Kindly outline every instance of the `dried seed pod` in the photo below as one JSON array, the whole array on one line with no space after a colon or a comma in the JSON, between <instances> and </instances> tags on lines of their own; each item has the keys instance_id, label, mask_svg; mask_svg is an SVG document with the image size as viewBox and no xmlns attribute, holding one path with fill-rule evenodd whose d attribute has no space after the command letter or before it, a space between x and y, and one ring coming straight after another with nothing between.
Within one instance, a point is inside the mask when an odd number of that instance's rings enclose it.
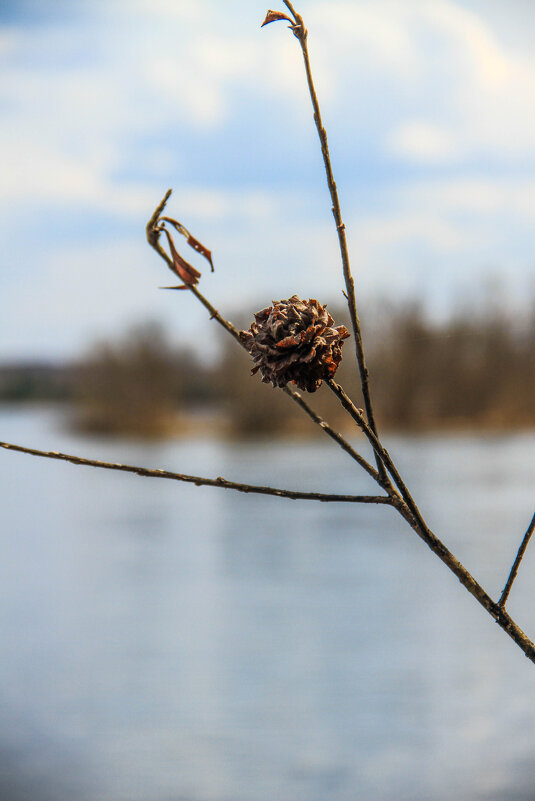
<instances>
[{"instance_id":1,"label":"dried seed pod","mask_svg":"<svg viewBox=\"0 0 535 801\"><path fill-rule=\"evenodd\" d=\"M261 372L263 383L271 383L276 387L284 387L291 381L301 389L311 392L316 391L323 381L334 376L342 356L341 350L344 339L350 335L344 326L333 327L333 319L324 306L314 299L305 302L294 295L286 300L281 300L255 314L255 320L247 331L240 331L240 338L252 356L255 364L251 373Z\"/></svg>"}]
</instances>

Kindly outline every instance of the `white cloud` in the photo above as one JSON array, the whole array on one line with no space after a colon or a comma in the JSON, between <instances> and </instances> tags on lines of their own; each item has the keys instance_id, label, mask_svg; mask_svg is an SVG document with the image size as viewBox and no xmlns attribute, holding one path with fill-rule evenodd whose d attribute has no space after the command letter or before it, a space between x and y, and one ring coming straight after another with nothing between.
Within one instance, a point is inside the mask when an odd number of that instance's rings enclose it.
<instances>
[{"instance_id":1,"label":"white cloud","mask_svg":"<svg viewBox=\"0 0 535 801\"><path fill-rule=\"evenodd\" d=\"M215 128L227 120L232 111L233 93L254 88L254 94L260 98L267 95L295 99L298 86L302 90L303 84L299 55L293 41L287 38L267 37L261 49L253 36L226 36L214 33L196 34L183 48L173 48L146 57L143 66L143 77L154 97L159 99L159 105L174 104L178 108L182 107L188 116L179 118L183 125L209 129Z\"/></svg>"},{"instance_id":2,"label":"white cloud","mask_svg":"<svg viewBox=\"0 0 535 801\"><path fill-rule=\"evenodd\" d=\"M49 210L55 205L59 208L80 208L86 210L113 212L117 216L127 217L136 216L147 211L148 206L161 190L155 183L144 183L133 181L120 183L110 178L106 160L97 158L84 160L79 157L62 152L61 148L36 141L28 136L10 137L4 132L0 137L0 150L9 153L9 159L4 162L0 187L0 205L8 212L18 215L21 207L35 206L41 204Z\"/></svg>"},{"instance_id":3,"label":"white cloud","mask_svg":"<svg viewBox=\"0 0 535 801\"><path fill-rule=\"evenodd\" d=\"M170 104L180 104L187 114L182 118L182 124L189 125L193 123L201 127L212 127L222 121L226 115L227 107L220 86L208 76L196 73L192 71L185 75L182 63L175 58L161 57L148 64L146 74L147 78L152 82L155 91L165 96Z\"/></svg>"},{"instance_id":4,"label":"white cloud","mask_svg":"<svg viewBox=\"0 0 535 801\"><path fill-rule=\"evenodd\" d=\"M144 14L154 17L154 15L160 15L166 20L172 19L175 20L201 22L206 15L206 11L205 4L200 0L126 0L115 0L115 5L128 13L135 13Z\"/></svg>"},{"instance_id":5,"label":"white cloud","mask_svg":"<svg viewBox=\"0 0 535 801\"><path fill-rule=\"evenodd\" d=\"M414 46L409 14L406 9L406 5L388 0L381 2L374 0L364 0L358 3L332 0L311 5L307 16L312 37L328 39L331 47L330 54L331 61L338 62L350 60L353 64L374 70L378 69L390 72L406 80L414 79L419 63L418 51Z\"/></svg>"},{"instance_id":6,"label":"white cloud","mask_svg":"<svg viewBox=\"0 0 535 801\"><path fill-rule=\"evenodd\" d=\"M403 156L415 162L428 163L449 161L459 155L459 147L453 134L424 121L414 121L403 123L387 136L387 145L391 152L397 155Z\"/></svg>"},{"instance_id":7,"label":"white cloud","mask_svg":"<svg viewBox=\"0 0 535 801\"><path fill-rule=\"evenodd\" d=\"M468 227L442 213L441 209L428 202L427 205L410 204L405 196L391 198L391 205L380 213L359 215L351 226L349 240L352 245L352 251L358 256L354 270L358 284L365 295L381 295L394 298L422 293L429 294L451 288L460 279L459 268L464 269L466 264L465 255L473 246L474 236ZM462 268L459 260L459 255L462 259Z\"/></svg>"},{"instance_id":8,"label":"white cloud","mask_svg":"<svg viewBox=\"0 0 535 801\"><path fill-rule=\"evenodd\" d=\"M453 44L461 56L468 55L473 63L467 67L474 69L476 80L482 85L491 89L504 87L513 77L513 67L510 55L506 53L488 25L475 13L449 0L434 0L434 2L421 7L424 16L442 33L450 36Z\"/></svg>"},{"instance_id":9,"label":"white cloud","mask_svg":"<svg viewBox=\"0 0 535 801\"><path fill-rule=\"evenodd\" d=\"M380 249L390 250L394 248L401 252L408 245L416 243L420 248L423 243L431 250L443 252L453 252L466 243L466 234L457 226L449 222L434 209L427 212L420 212L416 210L406 211L402 209L392 213L367 217L364 223L358 226L360 244L365 254Z\"/></svg>"},{"instance_id":10,"label":"white cloud","mask_svg":"<svg viewBox=\"0 0 535 801\"><path fill-rule=\"evenodd\" d=\"M219 30L222 10L207 4L175 3L160 0L151 18L147 0L138 0L130 9L122 1L112 4L113 13L129 13L131 27L128 47L110 33L102 37L98 26L89 32L86 47L93 48L94 62L59 69L53 64L32 69L13 65L8 56L15 41L18 53L45 52L71 57L77 48L68 26L48 30L40 43L41 31L21 28L0 32L0 56L4 39L12 44L4 52L5 69L0 98L8 109L16 159L18 138L24 137L27 159L37 165L50 152L52 163L71 158L78 183L91 180L86 171L113 173L123 163L125 142L132 132L149 136L153 127L213 131L232 117L235 100L247 93L259 103L269 103L277 117L290 114L300 124L311 124L298 47L285 28L263 31L261 48L257 32ZM383 142L387 151L413 162L442 164L486 154L509 160L535 155L535 56L516 53L481 16L450 0L394 2L390 0L311 3L306 15L311 31L311 47L317 83L331 120L357 133L364 128ZM10 149L3 148L5 160L12 158ZM348 96L348 86L354 83L354 95Z\"/></svg>"},{"instance_id":11,"label":"white cloud","mask_svg":"<svg viewBox=\"0 0 535 801\"><path fill-rule=\"evenodd\" d=\"M471 276L474 283L494 265L508 266L512 284L520 287L529 255L511 252L510 243L517 233L528 237L533 229L535 182L444 180L415 183L384 192L382 209L375 211L347 212L348 238L359 295L410 296L416 289L428 298L438 296L437 307ZM216 273L203 269L201 289L225 314L296 292L331 302L341 299L342 283L336 234L328 213L318 221L307 216L307 195L219 190L209 191L191 187L176 192L169 203L169 213L180 218L187 208L187 226L214 250ZM6 329L3 350L31 340L27 321L35 320L39 330L39 346L46 350L49 341L69 341L72 353L79 349L85 339L109 334L135 319L151 317L165 321L180 338L208 322L192 299L177 293L158 293L157 286L167 284L169 273L144 243L141 235L108 242L79 241L75 246L58 243L40 248L38 281L30 294L25 282L15 283L9 294L9 311L1 323ZM26 251L22 251L16 272L26 274ZM144 198L144 211L159 198L159 194Z\"/></svg>"},{"instance_id":12,"label":"white cloud","mask_svg":"<svg viewBox=\"0 0 535 801\"><path fill-rule=\"evenodd\" d=\"M210 292L227 306L239 304L244 295L272 297L295 291L339 297L339 256L328 205L320 218L316 207L326 196L298 45L284 25L252 30L250 4L237 3L248 19L226 20L223 4L169 0L96 3L98 14L87 29L63 27L0 30L0 58L2 62L0 149L3 161L0 200L8 248L14 249L11 225L31 201L36 209L113 213L140 226L136 240L88 242L63 250L50 241L38 243L40 263L35 269L35 304L24 317L38 319L42 294L59 315L64 304L65 332L105 325L115 308L120 318L144 313L147 286L143 264L152 257L143 243L142 223L168 186L161 183L167 161L173 163L175 192L169 209L215 250L217 271L210 279ZM535 52L517 51L479 4L478 13L464 9L460 0L381 0L304 2L314 70L335 159L359 159L360 134L366 132L364 158L378 159L380 145L418 167L418 180L410 174L375 177L355 171L360 186L349 186L336 174L343 196L374 194L373 210L343 207L349 231L359 281L368 292L423 281L432 264L431 282L442 289L490 262L530 270L535 212L535 178L516 167L535 158ZM252 175L234 177L224 170L207 179L186 178L189 158L198 156L196 136L215 169L224 157L240 166L248 143L240 133L240 123L261 115L263 142L294 126L283 142L285 166L310 146L319 167L317 190L302 173L278 173L278 151L271 152L269 191L258 188ZM29 231L19 267L22 275L36 248ZM80 300L76 278L91 273L94 288ZM10 290L8 304L22 310L26 293ZM176 157L174 132L187 134L188 147ZM11 319L9 337L27 337L23 324ZM436 164L446 178L431 179ZM339 152L336 140L345 137L345 151ZM105 286L106 300L93 311ZM226 122L233 135L221 138Z\"/></svg>"},{"instance_id":13,"label":"white cloud","mask_svg":"<svg viewBox=\"0 0 535 801\"><path fill-rule=\"evenodd\" d=\"M12 30L0 28L0 57L4 57L12 55L17 48L18 38Z\"/></svg>"},{"instance_id":14,"label":"white cloud","mask_svg":"<svg viewBox=\"0 0 535 801\"><path fill-rule=\"evenodd\" d=\"M437 181L417 181L406 187L404 194L405 202L415 207L432 207L442 215L468 215L472 218L485 218L497 222L500 217L504 220L514 218L522 223L535 221L535 178L514 178L497 179L469 178L444 179Z\"/></svg>"},{"instance_id":15,"label":"white cloud","mask_svg":"<svg viewBox=\"0 0 535 801\"><path fill-rule=\"evenodd\" d=\"M503 276L504 286L519 299L533 296L533 225L535 221L535 179L456 179L421 180L383 190L382 208L378 211L368 211L364 208L348 217L348 234L351 250L355 254L356 274L359 284L366 294L411 295L418 292L433 300L433 309L444 312L450 299L462 288L475 292L492 272Z\"/></svg>"},{"instance_id":16,"label":"white cloud","mask_svg":"<svg viewBox=\"0 0 535 801\"><path fill-rule=\"evenodd\" d=\"M170 204L180 208L192 218L205 219L209 221L225 221L238 219L242 221L255 221L268 220L276 216L276 210L281 202L281 194L255 189L237 189L201 188L193 186L181 186L173 195Z\"/></svg>"},{"instance_id":17,"label":"white cloud","mask_svg":"<svg viewBox=\"0 0 535 801\"><path fill-rule=\"evenodd\" d=\"M438 1L426 7L430 20L451 39L451 59L457 53L464 70L457 78L457 86L450 87L450 93L453 99L452 110L454 116L450 124L455 126L465 143L465 148L475 152L494 152L505 158L525 158L526 154L535 154L535 97L532 90L535 80L535 56L520 55L512 48L499 41L499 31L495 31L473 13L451 2Z\"/></svg>"},{"instance_id":18,"label":"white cloud","mask_svg":"<svg viewBox=\"0 0 535 801\"><path fill-rule=\"evenodd\" d=\"M524 159L535 154L535 52L517 51L510 39L506 41L500 37L500 30L492 27L490 20L452 0L434 0L433 4L414 0L401 4L392 4L384 0L370 13L368 6L345 6L341 19L349 32L360 25L378 41L387 45L385 52L377 45L368 53L366 69L374 82L377 69L389 69L393 80L398 79L405 98L405 108L396 100L394 92L390 92L389 100L393 105L389 131L383 131L381 138L387 150L413 161L440 164L476 156L497 158L507 161ZM398 46L391 46L391 26L397 30ZM355 56L353 66L359 62Z\"/></svg>"}]
</instances>

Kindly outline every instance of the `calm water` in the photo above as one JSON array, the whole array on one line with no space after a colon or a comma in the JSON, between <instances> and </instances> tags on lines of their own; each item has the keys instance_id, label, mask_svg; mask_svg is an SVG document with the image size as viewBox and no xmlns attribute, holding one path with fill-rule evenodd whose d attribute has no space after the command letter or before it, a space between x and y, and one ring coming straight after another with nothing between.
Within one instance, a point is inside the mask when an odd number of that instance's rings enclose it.
<instances>
[{"instance_id":1,"label":"calm water","mask_svg":"<svg viewBox=\"0 0 535 801\"><path fill-rule=\"evenodd\" d=\"M0 452L0 637L0 799L8 801L365 801L535 800L535 668L389 508L310 503L258 497L113 473ZM535 505L535 436L393 439L388 442L430 524L493 595L498 594ZM153 445L85 440L63 432L53 411L0 410L0 440L212 476L305 489L365 492L372 489L345 454L330 443L255 446L200 442ZM509 607L526 630L535 636L535 546L525 559Z\"/></svg>"}]
</instances>

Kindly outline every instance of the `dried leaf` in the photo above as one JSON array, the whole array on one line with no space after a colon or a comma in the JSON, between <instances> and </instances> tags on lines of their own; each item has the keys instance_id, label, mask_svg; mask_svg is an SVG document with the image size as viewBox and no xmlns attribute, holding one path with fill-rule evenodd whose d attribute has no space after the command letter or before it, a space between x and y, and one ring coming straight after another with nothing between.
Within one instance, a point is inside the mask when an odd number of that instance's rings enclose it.
<instances>
[{"instance_id":1,"label":"dried leaf","mask_svg":"<svg viewBox=\"0 0 535 801\"><path fill-rule=\"evenodd\" d=\"M283 13L270 10L268 10L266 17L264 21L261 26L262 27L272 22L277 21L285 20L289 22L293 25L294 21L289 17Z\"/></svg>"},{"instance_id":2,"label":"dried leaf","mask_svg":"<svg viewBox=\"0 0 535 801\"><path fill-rule=\"evenodd\" d=\"M196 251L205 257L210 264L212 272L215 270L213 265L211 251L196 239L188 232L187 239L187 243Z\"/></svg>"},{"instance_id":3,"label":"dried leaf","mask_svg":"<svg viewBox=\"0 0 535 801\"><path fill-rule=\"evenodd\" d=\"M176 249L172 237L165 227L164 231L167 237L172 258L176 273L183 280L185 284L189 286L197 284L202 274L182 258Z\"/></svg>"},{"instance_id":4,"label":"dried leaf","mask_svg":"<svg viewBox=\"0 0 535 801\"><path fill-rule=\"evenodd\" d=\"M168 217L162 217L161 220L169 223L174 226L175 229L185 237L188 244L191 247L197 252L201 254L209 263L213 273L214 269L211 251L198 240L192 236L186 227L176 220Z\"/></svg>"}]
</instances>

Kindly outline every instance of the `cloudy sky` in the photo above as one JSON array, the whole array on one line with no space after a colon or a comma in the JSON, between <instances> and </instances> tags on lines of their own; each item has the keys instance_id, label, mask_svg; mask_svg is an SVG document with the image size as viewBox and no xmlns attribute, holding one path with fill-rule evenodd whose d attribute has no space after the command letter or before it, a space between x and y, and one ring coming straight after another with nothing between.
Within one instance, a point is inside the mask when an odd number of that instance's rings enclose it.
<instances>
[{"instance_id":1,"label":"cloudy sky","mask_svg":"<svg viewBox=\"0 0 535 801\"><path fill-rule=\"evenodd\" d=\"M337 303L342 289L336 237L297 42L282 22L259 29L268 6L261 0L0 0L1 293L0 360L35 357L63 358L77 353L94 339L112 335L134 321L157 318L169 326L176 341L197 341L215 326L189 294L159 291L172 277L144 241L144 224L168 186L175 190L168 210L213 250L216 273L204 272L200 288L223 313L249 309L295 293ZM476 297L492 278L506 303L520 303L535 292L535 2L528 0L302 0L299 6L309 29L309 45L349 237L353 268L363 305L378 296L423 298L433 314L442 314L467 297Z\"/></svg>"}]
</instances>

